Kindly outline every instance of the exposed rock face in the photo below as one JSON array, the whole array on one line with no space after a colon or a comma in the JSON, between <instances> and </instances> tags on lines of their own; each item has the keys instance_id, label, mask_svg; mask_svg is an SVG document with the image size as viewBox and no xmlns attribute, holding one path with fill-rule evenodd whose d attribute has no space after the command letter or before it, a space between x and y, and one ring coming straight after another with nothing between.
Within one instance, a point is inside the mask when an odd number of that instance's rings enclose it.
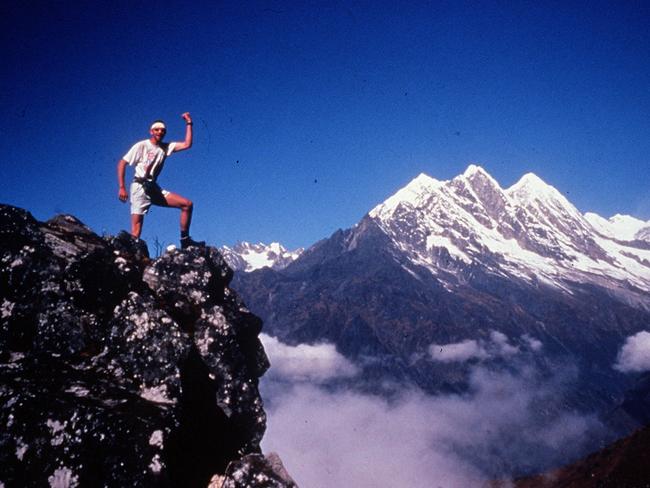
<instances>
[{"instance_id":1,"label":"exposed rock face","mask_svg":"<svg viewBox=\"0 0 650 488\"><path fill-rule=\"evenodd\" d=\"M145 246L124 233L114 237L100 238L72 216L59 216L43 224L23 210L0 205L0 486L197 486L206 487L214 475L225 475L229 462L245 463L248 455L261 456L259 444L265 429L265 417L257 381L270 365L257 337L262 325L228 286L233 274L216 249L210 247L171 251L151 262Z\"/></svg>"}]
</instances>

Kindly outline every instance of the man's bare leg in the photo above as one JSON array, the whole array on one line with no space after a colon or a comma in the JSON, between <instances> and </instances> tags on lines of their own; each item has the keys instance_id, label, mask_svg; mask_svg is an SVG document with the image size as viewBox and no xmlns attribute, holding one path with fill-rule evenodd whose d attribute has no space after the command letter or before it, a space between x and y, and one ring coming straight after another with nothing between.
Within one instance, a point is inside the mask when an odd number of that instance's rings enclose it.
<instances>
[{"instance_id":1,"label":"man's bare leg","mask_svg":"<svg viewBox=\"0 0 650 488\"><path fill-rule=\"evenodd\" d=\"M132 236L138 239L141 234L143 223L144 215L136 214L131 214L131 232Z\"/></svg>"},{"instance_id":2,"label":"man's bare leg","mask_svg":"<svg viewBox=\"0 0 650 488\"><path fill-rule=\"evenodd\" d=\"M193 208L193 202L186 198L174 193L168 193L165 197L168 206L181 209L180 222L181 246L184 249L191 246L204 246L205 242L199 242L192 240L189 235L189 231L191 223Z\"/></svg>"},{"instance_id":3,"label":"man's bare leg","mask_svg":"<svg viewBox=\"0 0 650 488\"><path fill-rule=\"evenodd\" d=\"M180 228L181 232L189 232L191 222L193 207L193 202L182 196L171 192L164 196L169 207L178 208L181 210L180 221Z\"/></svg>"}]
</instances>

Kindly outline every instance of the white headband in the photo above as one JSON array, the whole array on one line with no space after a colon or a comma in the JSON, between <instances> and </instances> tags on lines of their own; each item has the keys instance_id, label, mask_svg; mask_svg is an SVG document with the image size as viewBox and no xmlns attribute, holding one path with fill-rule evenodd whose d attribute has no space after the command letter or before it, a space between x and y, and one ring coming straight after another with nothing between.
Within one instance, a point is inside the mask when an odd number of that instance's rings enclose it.
<instances>
[{"instance_id":1,"label":"white headband","mask_svg":"<svg viewBox=\"0 0 650 488\"><path fill-rule=\"evenodd\" d=\"M150 130L157 129L157 128L166 129L166 127L164 123L160 122L156 122L151 125Z\"/></svg>"}]
</instances>

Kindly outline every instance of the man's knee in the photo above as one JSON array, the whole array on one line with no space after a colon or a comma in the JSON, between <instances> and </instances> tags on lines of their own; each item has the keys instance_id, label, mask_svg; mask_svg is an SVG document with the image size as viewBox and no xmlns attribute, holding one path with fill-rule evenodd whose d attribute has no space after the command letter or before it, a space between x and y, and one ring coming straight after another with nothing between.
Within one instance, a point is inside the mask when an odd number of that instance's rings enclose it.
<instances>
[{"instance_id":1,"label":"man's knee","mask_svg":"<svg viewBox=\"0 0 650 488\"><path fill-rule=\"evenodd\" d=\"M190 200L186 200L185 204L182 208L188 211L192 211L193 209L193 202Z\"/></svg>"}]
</instances>

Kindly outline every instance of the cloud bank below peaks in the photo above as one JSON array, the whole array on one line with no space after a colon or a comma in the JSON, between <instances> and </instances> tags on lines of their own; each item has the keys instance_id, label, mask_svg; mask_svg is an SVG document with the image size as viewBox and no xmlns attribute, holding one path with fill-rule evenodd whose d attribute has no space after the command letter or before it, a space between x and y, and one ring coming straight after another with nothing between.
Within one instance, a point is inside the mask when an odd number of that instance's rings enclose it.
<instances>
[{"instance_id":1,"label":"cloud bank below peaks","mask_svg":"<svg viewBox=\"0 0 650 488\"><path fill-rule=\"evenodd\" d=\"M264 342L272 365L268 376L263 377L261 386L268 413L267 431L263 443L264 451L277 451L299 486L322 488L352 486L360 488L405 487L414 488L482 486L486 480L504 479L516 474L563 463L582 453L601 426L594 418L551 408L563 394L572 388L573 375L564 368L561 376L553 378L539 374L531 367L521 367L514 373L488 371L479 364L473 368L467 393L430 395L411 387L402 389L388 398L347 387L351 381L342 382L338 387L326 386L320 380L341 377L354 380L356 369L330 345L306 346L289 346L265 335ZM508 342L505 336L494 334L487 345L481 345L485 354L514 354L517 348ZM464 347L475 353L481 348L459 346L460 356Z\"/></svg>"}]
</instances>

